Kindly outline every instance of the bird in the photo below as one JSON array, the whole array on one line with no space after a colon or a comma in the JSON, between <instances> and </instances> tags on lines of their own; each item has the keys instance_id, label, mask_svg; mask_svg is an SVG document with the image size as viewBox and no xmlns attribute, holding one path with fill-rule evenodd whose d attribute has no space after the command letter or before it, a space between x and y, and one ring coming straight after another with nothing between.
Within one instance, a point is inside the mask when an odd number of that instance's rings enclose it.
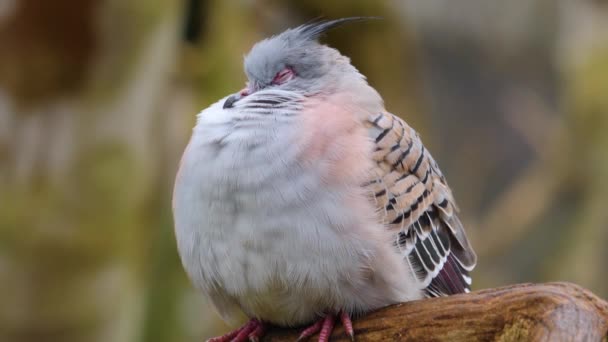
<instances>
[{"instance_id":1,"label":"bird","mask_svg":"<svg viewBox=\"0 0 608 342\"><path fill-rule=\"evenodd\" d=\"M458 216L458 208L446 179L418 133L403 120L387 111L382 98L346 56L319 41L326 32L343 24L368 19L362 16L330 20L317 20L289 29L256 43L243 60L247 83L243 89L221 99L200 112L177 171L172 202L176 240L182 264L193 285L208 299L226 322L236 324L243 313L250 321L236 330L208 340L212 342L260 340L271 325L303 328L298 340L305 340L319 332L318 341L328 341L335 324L340 321L349 337L354 340L353 318L388 305L419 299L470 292L472 270L478 261Z\"/></svg>"}]
</instances>

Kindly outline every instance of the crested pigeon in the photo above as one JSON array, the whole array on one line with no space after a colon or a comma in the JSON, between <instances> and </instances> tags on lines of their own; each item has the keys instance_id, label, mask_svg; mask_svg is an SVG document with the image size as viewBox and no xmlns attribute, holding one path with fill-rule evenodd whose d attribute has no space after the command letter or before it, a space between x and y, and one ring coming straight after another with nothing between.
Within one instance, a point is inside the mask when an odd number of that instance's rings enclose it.
<instances>
[{"instance_id":1,"label":"crested pigeon","mask_svg":"<svg viewBox=\"0 0 608 342\"><path fill-rule=\"evenodd\" d=\"M270 324L282 326L308 326L300 336L301 340L319 332L319 341L327 341L338 318L350 337L354 336L351 317L391 304L423 298L468 292L471 284L469 273L476 265L476 256L457 216L457 207L444 175L414 129L401 119L385 110L382 98L350 62L335 49L318 42L319 37L328 30L346 22L363 19L359 17L308 23L258 42L244 59L244 68L248 81L244 89L220 100L200 113L181 161L174 188L173 205L176 238L182 263L191 281L210 301L224 319L230 322L242 311L251 320L239 329L210 341L239 341L259 339Z\"/></svg>"}]
</instances>

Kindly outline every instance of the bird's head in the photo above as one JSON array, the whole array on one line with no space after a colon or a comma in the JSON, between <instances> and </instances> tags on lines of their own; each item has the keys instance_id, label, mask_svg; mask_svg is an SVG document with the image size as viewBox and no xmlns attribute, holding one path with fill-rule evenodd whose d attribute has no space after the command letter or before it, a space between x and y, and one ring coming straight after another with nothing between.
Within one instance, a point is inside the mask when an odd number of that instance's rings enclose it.
<instances>
[{"instance_id":1,"label":"bird's head","mask_svg":"<svg viewBox=\"0 0 608 342\"><path fill-rule=\"evenodd\" d=\"M342 55L335 49L318 42L318 38L328 30L347 22L369 19L365 17L353 17L327 21L318 21L287 30L278 35L263 40L257 43L245 57L244 66L248 81L246 87L239 92L227 98L224 104L224 108L232 108L236 102L252 94L267 91L285 91L297 93L303 96L328 95L348 88L371 91L375 94L375 90L368 86L365 78L350 63L350 59Z\"/></svg>"}]
</instances>

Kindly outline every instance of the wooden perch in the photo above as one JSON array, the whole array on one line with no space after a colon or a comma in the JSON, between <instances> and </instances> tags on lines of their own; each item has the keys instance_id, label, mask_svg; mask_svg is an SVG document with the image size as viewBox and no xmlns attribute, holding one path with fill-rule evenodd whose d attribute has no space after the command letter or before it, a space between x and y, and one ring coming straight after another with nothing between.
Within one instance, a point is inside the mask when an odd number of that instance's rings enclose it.
<instances>
[{"instance_id":1,"label":"wooden perch","mask_svg":"<svg viewBox=\"0 0 608 342\"><path fill-rule=\"evenodd\" d=\"M522 284L478 291L467 294L403 303L379 310L354 321L355 334L357 342L374 341L567 341L601 341L608 342L608 303L584 288L570 283L549 283L545 284ZM273 328L263 341L295 341L301 329L289 329ZM330 341L350 341L344 333L343 328L338 324ZM310 340L316 341L316 336Z\"/></svg>"}]
</instances>

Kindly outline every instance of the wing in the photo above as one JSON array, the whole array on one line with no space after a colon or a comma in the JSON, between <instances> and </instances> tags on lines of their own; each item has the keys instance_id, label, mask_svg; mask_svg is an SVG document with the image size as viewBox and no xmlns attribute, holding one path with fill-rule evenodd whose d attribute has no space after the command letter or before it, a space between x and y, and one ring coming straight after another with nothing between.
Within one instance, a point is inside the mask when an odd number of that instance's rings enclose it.
<instances>
[{"instance_id":1,"label":"wing","mask_svg":"<svg viewBox=\"0 0 608 342\"><path fill-rule=\"evenodd\" d=\"M401 119L389 113L381 113L369 118L367 125L370 137L375 141L375 148L372 157L376 164L371 179L364 185L369 191L387 227L395 233L395 245L426 292L427 296L438 296L466 292L470 290L471 279L468 274L476 265L476 256L470 245L463 228L456 214L457 208L447 183L436 162L423 145L418 134Z\"/></svg>"}]
</instances>

